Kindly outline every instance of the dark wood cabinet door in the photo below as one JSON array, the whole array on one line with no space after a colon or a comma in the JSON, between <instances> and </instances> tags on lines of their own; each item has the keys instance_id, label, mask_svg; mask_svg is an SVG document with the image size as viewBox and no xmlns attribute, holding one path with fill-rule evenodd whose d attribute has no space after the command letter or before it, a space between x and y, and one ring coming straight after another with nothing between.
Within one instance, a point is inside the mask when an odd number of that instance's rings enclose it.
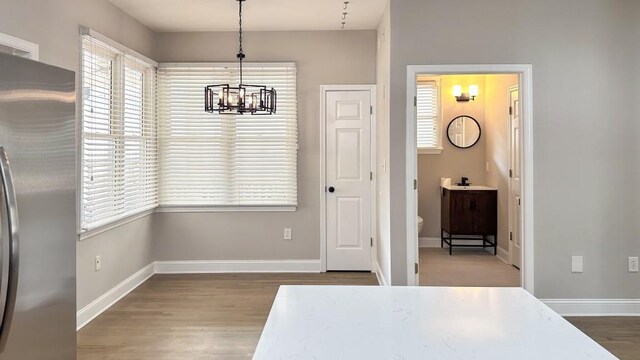
<instances>
[{"instance_id":1,"label":"dark wood cabinet door","mask_svg":"<svg viewBox=\"0 0 640 360\"><path fill-rule=\"evenodd\" d=\"M472 206L473 210L471 217L473 218L473 232L476 234L495 234L497 229L497 207L496 192L492 191L477 191L469 195L473 197L473 202Z\"/></svg>"},{"instance_id":2,"label":"dark wood cabinet door","mask_svg":"<svg viewBox=\"0 0 640 360\"><path fill-rule=\"evenodd\" d=\"M453 191L451 195L451 232L455 234L471 234L474 227L474 218L472 215L474 198L468 194L468 191Z\"/></svg>"}]
</instances>

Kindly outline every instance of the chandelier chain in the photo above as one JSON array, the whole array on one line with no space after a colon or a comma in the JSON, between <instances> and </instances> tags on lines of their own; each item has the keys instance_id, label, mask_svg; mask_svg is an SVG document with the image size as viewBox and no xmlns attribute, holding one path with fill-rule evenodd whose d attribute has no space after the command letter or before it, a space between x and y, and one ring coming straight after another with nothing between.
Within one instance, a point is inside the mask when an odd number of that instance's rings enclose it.
<instances>
[{"instance_id":1,"label":"chandelier chain","mask_svg":"<svg viewBox=\"0 0 640 360\"><path fill-rule=\"evenodd\" d=\"M252 85L243 83L243 63L245 56L243 49L243 34L242 3L247 0L235 0L239 3L238 14L239 17L238 22L239 51L237 55L239 63L239 74L240 82L235 86L224 84L209 85L205 86L205 111L211 113L217 112L221 114L238 115L248 114L255 115L270 115L276 113L277 93L273 87L269 88L264 85Z\"/></svg>"},{"instance_id":2,"label":"chandelier chain","mask_svg":"<svg viewBox=\"0 0 640 360\"><path fill-rule=\"evenodd\" d=\"M242 34L243 36L242 27L242 4L243 0L239 0L239 51L238 56L239 62L240 80L240 84L242 84L243 80L243 71L242 64L244 56L242 44L243 39Z\"/></svg>"}]
</instances>

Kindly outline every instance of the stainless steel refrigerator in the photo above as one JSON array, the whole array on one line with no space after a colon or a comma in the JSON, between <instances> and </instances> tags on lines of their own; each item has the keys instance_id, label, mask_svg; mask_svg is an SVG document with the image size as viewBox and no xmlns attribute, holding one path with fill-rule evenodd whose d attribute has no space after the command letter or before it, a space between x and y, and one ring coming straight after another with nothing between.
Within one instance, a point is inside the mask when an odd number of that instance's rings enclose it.
<instances>
[{"instance_id":1,"label":"stainless steel refrigerator","mask_svg":"<svg viewBox=\"0 0 640 360\"><path fill-rule=\"evenodd\" d=\"M75 329L76 299L76 233L76 161L75 76L73 72L14 56L0 53L0 242L0 360L76 359L76 333Z\"/></svg>"}]
</instances>

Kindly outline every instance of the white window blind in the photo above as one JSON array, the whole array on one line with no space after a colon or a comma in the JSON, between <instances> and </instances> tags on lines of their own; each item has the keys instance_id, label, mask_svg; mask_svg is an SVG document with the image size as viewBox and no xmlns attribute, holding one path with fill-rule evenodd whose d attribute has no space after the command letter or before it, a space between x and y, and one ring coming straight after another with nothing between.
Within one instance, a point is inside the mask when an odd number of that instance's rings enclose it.
<instances>
[{"instance_id":1,"label":"white window blind","mask_svg":"<svg viewBox=\"0 0 640 360\"><path fill-rule=\"evenodd\" d=\"M158 71L158 112L160 153L160 206L297 206L297 124L296 71L295 64L256 64L246 63L243 68L244 83L265 85L277 89L277 113L273 115L257 116L241 116L204 113L204 86L212 84L237 84L239 76L237 65L225 64L171 64L161 65Z\"/></svg>"},{"instance_id":2,"label":"white window blind","mask_svg":"<svg viewBox=\"0 0 640 360\"><path fill-rule=\"evenodd\" d=\"M157 140L155 114L155 70L154 66L120 51L89 35L82 35L82 162L81 231L85 232L157 206Z\"/></svg>"},{"instance_id":3,"label":"white window blind","mask_svg":"<svg viewBox=\"0 0 640 360\"><path fill-rule=\"evenodd\" d=\"M438 83L435 81L420 81L417 85L416 113L417 123L417 145L418 149L436 149L440 147L439 138L439 104Z\"/></svg>"}]
</instances>

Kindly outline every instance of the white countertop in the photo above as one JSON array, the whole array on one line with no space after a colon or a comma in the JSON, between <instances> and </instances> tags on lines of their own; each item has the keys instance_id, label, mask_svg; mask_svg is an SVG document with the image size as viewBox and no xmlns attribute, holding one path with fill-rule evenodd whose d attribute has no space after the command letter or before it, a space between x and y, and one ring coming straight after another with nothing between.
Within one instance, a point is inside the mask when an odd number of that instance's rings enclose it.
<instances>
[{"instance_id":1,"label":"white countertop","mask_svg":"<svg viewBox=\"0 0 640 360\"><path fill-rule=\"evenodd\" d=\"M254 356L255 360L278 359L308 359L321 360L364 359L368 360L415 359L461 360L472 359L533 359L599 359L617 359L599 345L527 292L520 288L391 287L323 286L281 286L275 300Z\"/></svg>"},{"instance_id":2,"label":"white countertop","mask_svg":"<svg viewBox=\"0 0 640 360\"><path fill-rule=\"evenodd\" d=\"M472 185L466 186L450 185L446 185L442 187L449 190L497 190L497 188L483 185Z\"/></svg>"}]
</instances>

